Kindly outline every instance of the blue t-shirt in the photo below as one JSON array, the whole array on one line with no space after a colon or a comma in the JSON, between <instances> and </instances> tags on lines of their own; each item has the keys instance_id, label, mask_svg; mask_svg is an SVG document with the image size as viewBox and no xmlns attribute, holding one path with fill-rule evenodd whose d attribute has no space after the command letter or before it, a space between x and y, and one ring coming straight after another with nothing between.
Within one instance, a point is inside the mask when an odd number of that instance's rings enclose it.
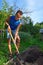
<instances>
[{"instance_id":1,"label":"blue t-shirt","mask_svg":"<svg viewBox=\"0 0 43 65\"><path fill-rule=\"evenodd\" d=\"M9 22L9 23L11 30L16 30L19 24L20 24L20 20L15 20L15 16L11 16Z\"/></svg>"}]
</instances>

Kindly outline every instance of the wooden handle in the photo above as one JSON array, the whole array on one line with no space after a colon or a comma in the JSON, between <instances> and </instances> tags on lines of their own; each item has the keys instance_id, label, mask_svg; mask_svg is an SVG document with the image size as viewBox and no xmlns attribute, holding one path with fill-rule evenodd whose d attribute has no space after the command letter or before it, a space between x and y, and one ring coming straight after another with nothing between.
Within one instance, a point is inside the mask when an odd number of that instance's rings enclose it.
<instances>
[{"instance_id":1,"label":"wooden handle","mask_svg":"<svg viewBox=\"0 0 43 65\"><path fill-rule=\"evenodd\" d=\"M19 51L16 44L14 39L13 38L12 34L10 33L9 33L11 37L16 49L19 54Z\"/></svg>"}]
</instances>

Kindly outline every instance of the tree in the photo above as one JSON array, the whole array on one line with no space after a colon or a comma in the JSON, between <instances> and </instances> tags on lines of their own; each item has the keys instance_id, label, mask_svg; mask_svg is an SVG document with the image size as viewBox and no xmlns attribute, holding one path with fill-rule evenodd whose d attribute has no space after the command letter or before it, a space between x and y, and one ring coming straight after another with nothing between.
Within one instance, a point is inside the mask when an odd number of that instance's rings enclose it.
<instances>
[{"instance_id":1,"label":"tree","mask_svg":"<svg viewBox=\"0 0 43 65\"><path fill-rule=\"evenodd\" d=\"M21 31L28 32L30 32L32 34L33 25L32 21L30 17L23 17L22 20L23 20L23 24L25 24L21 27Z\"/></svg>"},{"instance_id":2,"label":"tree","mask_svg":"<svg viewBox=\"0 0 43 65\"><path fill-rule=\"evenodd\" d=\"M43 28L43 20L40 24L41 28Z\"/></svg>"},{"instance_id":3,"label":"tree","mask_svg":"<svg viewBox=\"0 0 43 65\"><path fill-rule=\"evenodd\" d=\"M7 2L5 1L7 0L3 0L2 3L3 4L2 9L0 12L0 21L1 25L0 28L4 28L4 23L7 17L11 15L12 15L13 9L12 5L10 8Z\"/></svg>"}]
</instances>

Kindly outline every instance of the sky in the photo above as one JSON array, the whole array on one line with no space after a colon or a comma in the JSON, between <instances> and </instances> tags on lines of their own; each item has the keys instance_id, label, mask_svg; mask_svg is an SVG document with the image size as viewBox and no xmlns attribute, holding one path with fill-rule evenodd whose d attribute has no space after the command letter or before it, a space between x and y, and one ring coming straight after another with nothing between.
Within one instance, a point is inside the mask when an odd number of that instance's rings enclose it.
<instances>
[{"instance_id":1,"label":"sky","mask_svg":"<svg viewBox=\"0 0 43 65\"><path fill-rule=\"evenodd\" d=\"M35 24L36 22L39 22L40 23L41 21L43 21L43 0L6 0L6 1L9 4L9 6L12 6L15 5L15 2L17 7L19 7L20 9L23 9L23 11L30 11L31 13L25 14L26 16L30 16L32 19L34 24ZM0 0L0 10L2 6L2 0ZM31 11L32 11L32 12Z\"/></svg>"},{"instance_id":2,"label":"sky","mask_svg":"<svg viewBox=\"0 0 43 65\"><path fill-rule=\"evenodd\" d=\"M0 0L0 11L2 7L2 0Z\"/></svg>"}]
</instances>

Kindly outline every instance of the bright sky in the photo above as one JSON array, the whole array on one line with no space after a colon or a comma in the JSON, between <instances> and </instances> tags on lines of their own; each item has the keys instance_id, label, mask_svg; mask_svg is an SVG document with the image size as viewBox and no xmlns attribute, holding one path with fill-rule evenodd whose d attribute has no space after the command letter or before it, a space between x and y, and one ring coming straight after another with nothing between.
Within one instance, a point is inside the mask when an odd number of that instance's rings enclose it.
<instances>
[{"instance_id":1,"label":"bright sky","mask_svg":"<svg viewBox=\"0 0 43 65\"><path fill-rule=\"evenodd\" d=\"M1 11L2 4L2 0L0 0L0 9Z\"/></svg>"},{"instance_id":2,"label":"bright sky","mask_svg":"<svg viewBox=\"0 0 43 65\"><path fill-rule=\"evenodd\" d=\"M40 22L43 21L43 0L5 0L8 2L9 6L15 5L14 4L15 1L17 6L25 11L25 10L30 11L31 11L33 12L29 14L29 12L28 15L30 15L30 16L34 22L35 25L36 22ZM3 0L0 0L0 9L2 5L1 2Z\"/></svg>"}]
</instances>

